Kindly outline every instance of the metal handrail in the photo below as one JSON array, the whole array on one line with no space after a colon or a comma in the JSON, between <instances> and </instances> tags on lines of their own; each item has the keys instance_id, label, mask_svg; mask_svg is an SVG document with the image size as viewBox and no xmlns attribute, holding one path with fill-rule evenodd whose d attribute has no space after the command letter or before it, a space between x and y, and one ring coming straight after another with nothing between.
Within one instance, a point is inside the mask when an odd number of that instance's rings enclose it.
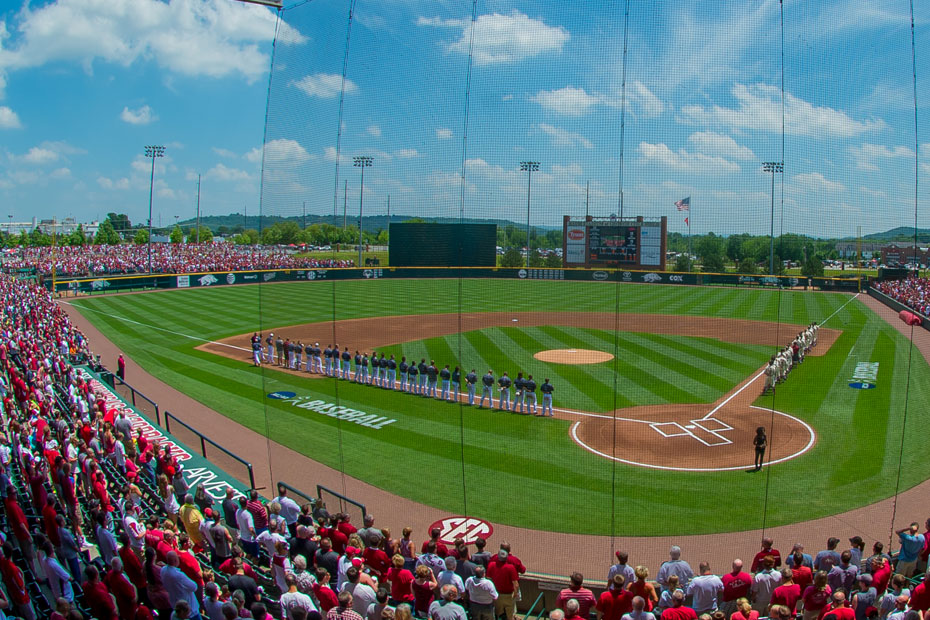
<instances>
[{"instance_id":1,"label":"metal handrail","mask_svg":"<svg viewBox=\"0 0 930 620\"><path fill-rule=\"evenodd\" d=\"M206 458L206 444L208 443L228 456L242 464L247 468L248 472L250 489L255 489L255 478L252 464L243 459L204 435L167 410L164 412L165 424L165 428L170 434L170 421L172 420L176 422L192 433L199 437L201 446L201 456Z\"/></svg>"}]
</instances>

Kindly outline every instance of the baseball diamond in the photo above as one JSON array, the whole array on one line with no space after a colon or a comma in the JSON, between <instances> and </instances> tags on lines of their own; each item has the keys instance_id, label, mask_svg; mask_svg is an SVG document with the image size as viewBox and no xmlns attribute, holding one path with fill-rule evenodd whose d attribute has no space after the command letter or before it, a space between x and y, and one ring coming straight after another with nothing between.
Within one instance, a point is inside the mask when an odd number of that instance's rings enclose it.
<instances>
[{"instance_id":1,"label":"baseball diamond","mask_svg":"<svg viewBox=\"0 0 930 620\"><path fill-rule=\"evenodd\" d=\"M405 497L454 513L460 512L463 457L469 514L496 523L556 531L603 533L612 497L637 497L638 516L614 524L614 532L632 536L745 529L753 524L741 506L758 500L759 479L740 472L752 468L752 435L758 425L767 428L769 444L765 470L780 500L767 508L770 523L787 523L850 508L851 497L865 504L891 491L884 473L897 465L897 456L869 444L869 458L845 442L849 432L864 439L894 432L903 404L902 375L892 370L906 358L907 340L852 295L782 290L518 280L371 280L365 281L291 282L75 299L71 303L149 371L233 419L319 461ZM355 351L435 366L461 366L460 405L355 382ZM249 338L270 333L289 340L351 350L348 379L320 378L319 374L251 364ZM497 379L506 371L514 379L520 371L552 380L554 419L542 419L499 410ZM763 369L770 356L811 322L823 323L817 347L770 394L763 396ZM544 362L534 354L554 349L597 350L615 356L606 362L576 365ZM468 406L464 375L474 367L479 378L492 369L492 407ZM846 386L858 362L880 363L874 390L854 390ZM914 451L904 451L903 483L910 486L930 476L930 468ZM734 502L710 506L697 498L724 486ZM823 500L799 514L801 486ZM555 515L580 503L588 507L569 524ZM914 377L930 377L930 369L921 357L913 366ZM676 487L676 494L650 497L643 488ZM928 383L911 383L910 399L923 398ZM294 393L294 404L264 396L279 391ZM411 461L420 464L416 484L405 474ZM688 510L658 520L670 503ZM909 425L928 413L912 407ZM505 510L498 501L502 492L511 498ZM568 312L560 299L576 300ZM552 511L535 510L544 501ZM341 437L339 444L319 439Z\"/></svg>"}]
</instances>

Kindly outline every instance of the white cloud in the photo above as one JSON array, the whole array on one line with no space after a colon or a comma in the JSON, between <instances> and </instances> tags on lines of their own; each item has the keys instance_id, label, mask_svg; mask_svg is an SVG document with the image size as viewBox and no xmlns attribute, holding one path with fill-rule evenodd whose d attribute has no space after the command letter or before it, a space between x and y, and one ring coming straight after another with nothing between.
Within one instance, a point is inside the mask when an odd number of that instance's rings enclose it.
<instances>
[{"instance_id":1,"label":"white cloud","mask_svg":"<svg viewBox=\"0 0 930 620\"><path fill-rule=\"evenodd\" d=\"M25 155L18 159L28 163L41 165L57 161L59 157L58 153L50 149L38 147L32 147Z\"/></svg>"},{"instance_id":2,"label":"white cloud","mask_svg":"<svg viewBox=\"0 0 930 620\"><path fill-rule=\"evenodd\" d=\"M648 87L638 80L634 80L628 92L628 97L630 101L631 107L635 114L647 118L653 118L662 114L665 109L665 105L662 100L651 91Z\"/></svg>"},{"instance_id":3,"label":"white cloud","mask_svg":"<svg viewBox=\"0 0 930 620\"><path fill-rule=\"evenodd\" d=\"M578 133L573 132L544 123L537 125L541 131L551 137L551 141L554 146L562 146L567 147L582 146L588 149L593 148L593 143L582 135Z\"/></svg>"},{"instance_id":4,"label":"white cloud","mask_svg":"<svg viewBox=\"0 0 930 620\"><path fill-rule=\"evenodd\" d=\"M367 129L367 133L374 137L379 137L382 135L382 131L378 125L372 124Z\"/></svg>"},{"instance_id":5,"label":"white cloud","mask_svg":"<svg viewBox=\"0 0 930 620\"><path fill-rule=\"evenodd\" d=\"M436 135L438 139L447 139L452 137L453 133L451 129L445 128L436 128Z\"/></svg>"},{"instance_id":6,"label":"white cloud","mask_svg":"<svg viewBox=\"0 0 930 620\"><path fill-rule=\"evenodd\" d=\"M236 153L227 149L216 147L212 147L213 152L219 156L225 158L232 159L237 157ZM249 154L247 154L246 157L248 159Z\"/></svg>"},{"instance_id":7,"label":"white cloud","mask_svg":"<svg viewBox=\"0 0 930 620\"><path fill-rule=\"evenodd\" d=\"M531 100L554 112L568 116L582 116L587 113L590 108L602 101L601 96L587 93L584 89L571 86L567 86L560 89L549 91L539 91Z\"/></svg>"},{"instance_id":8,"label":"white cloud","mask_svg":"<svg viewBox=\"0 0 930 620\"><path fill-rule=\"evenodd\" d=\"M281 138L270 141L266 144L264 150L264 159L267 164L272 165L295 165L303 163L314 157L301 145L296 140ZM246 159L252 162L262 162L262 149L256 148L245 155Z\"/></svg>"},{"instance_id":9,"label":"white cloud","mask_svg":"<svg viewBox=\"0 0 930 620\"><path fill-rule=\"evenodd\" d=\"M251 175L245 171L228 167L221 163L218 163L205 174L207 178L223 181L245 181L251 179Z\"/></svg>"},{"instance_id":10,"label":"white cloud","mask_svg":"<svg viewBox=\"0 0 930 620\"><path fill-rule=\"evenodd\" d=\"M326 161L335 162L337 158L336 156L337 152L335 146L327 146L324 150L324 158ZM342 153L339 158L340 164L347 164L351 163L351 159L346 154Z\"/></svg>"},{"instance_id":11,"label":"white cloud","mask_svg":"<svg viewBox=\"0 0 930 620\"><path fill-rule=\"evenodd\" d=\"M63 179L70 178L71 172L69 168L65 167L61 167L52 171L49 175L50 178L55 179Z\"/></svg>"},{"instance_id":12,"label":"white cloud","mask_svg":"<svg viewBox=\"0 0 930 620\"><path fill-rule=\"evenodd\" d=\"M782 127L781 102L781 91L778 87L760 83L755 85L735 84L730 92L737 101L737 108L728 108L717 105L705 107L698 105L686 105L681 108L682 116L679 121L707 125L714 124L736 129L754 129L779 133ZM843 111L824 106L819 107L785 92L785 132L789 134L814 137L851 137L869 131L882 129L887 125L880 119L854 120Z\"/></svg>"},{"instance_id":13,"label":"white cloud","mask_svg":"<svg viewBox=\"0 0 930 620\"><path fill-rule=\"evenodd\" d=\"M704 132L696 132L690 135L688 139L695 147L699 151L707 154L733 158L743 160L755 160L755 155L752 150L745 146L739 144L730 136L709 131Z\"/></svg>"},{"instance_id":14,"label":"white cloud","mask_svg":"<svg viewBox=\"0 0 930 620\"><path fill-rule=\"evenodd\" d=\"M671 150L665 143L653 144L641 142L638 149L641 155L648 161L682 172L705 174L735 173L740 171L739 165L720 156L711 156L701 153L691 153L682 148L676 152Z\"/></svg>"},{"instance_id":15,"label":"white cloud","mask_svg":"<svg viewBox=\"0 0 930 620\"><path fill-rule=\"evenodd\" d=\"M415 149L409 148L404 149L400 149L394 152L395 156L401 159L406 159L419 157L420 153Z\"/></svg>"},{"instance_id":16,"label":"white cloud","mask_svg":"<svg viewBox=\"0 0 930 620\"><path fill-rule=\"evenodd\" d=\"M830 180L826 178L819 172L800 173L793 177L793 181L801 188L810 192L840 192L845 191L845 187L842 183Z\"/></svg>"},{"instance_id":17,"label":"white cloud","mask_svg":"<svg viewBox=\"0 0 930 620\"><path fill-rule=\"evenodd\" d=\"M129 179L123 178L112 180L109 178L101 176L97 178L97 182L102 188L110 190L111 189L124 190L129 189L130 184Z\"/></svg>"},{"instance_id":18,"label":"white cloud","mask_svg":"<svg viewBox=\"0 0 930 620\"><path fill-rule=\"evenodd\" d=\"M246 160L252 163L261 163L262 159L262 149L259 147L255 147L243 155Z\"/></svg>"},{"instance_id":19,"label":"white cloud","mask_svg":"<svg viewBox=\"0 0 930 620\"><path fill-rule=\"evenodd\" d=\"M16 17L16 22L0 55L0 71L25 69L55 62L77 62L89 73L97 60L127 67L140 60L151 61L172 72L188 76L222 77L237 74L251 82L266 74L269 64L268 54L263 50L274 37L276 16L272 11L256 5L215 0L205 0L201 2L148 0L63 0L35 8L26 3ZM281 43L300 44L307 38L283 22L278 30Z\"/></svg>"},{"instance_id":20,"label":"white cloud","mask_svg":"<svg viewBox=\"0 0 930 620\"><path fill-rule=\"evenodd\" d=\"M0 106L0 129L17 129L22 126L18 115L10 108L6 106Z\"/></svg>"},{"instance_id":21,"label":"white cloud","mask_svg":"<svg viewBox=\"0 0 930 620\"><path fill-rule=\"evenodd\" d=\"M33 184L38 182L41 178L39 173L35 171L18 170L16 171L8 171L8 177L15 183L21 185Z\"/></svg>"},{"instance_id":22,"label":"white cloud","mask_svg":"<svg viewBox=\"0 0 930 620\"><path fill-rule=\"evenodd\" d=\"M176 199L177 195L175 191L171 188L167 187L162 187L156 190L156 195L162 198L172 199Z\"/></svg>"},{"instance_id":23,"label":"white cloud","mask_svg":"<svg viewBox=\"0 0 930 620\"><path fill-rule=\"evenodd\" d=\"M878 171L879 167L876 161L884 159L889 159L901 157L908 158L914 158L914 151L908 147L900 145L890 148L884 145L878 145L865 143L860 146L853 146L849 149L855 161L858 169L869 171Z\"/></svg>"},{"instance_id":24,"label":"white cloud","mask_svg":"<svg viewBox=\"0 0 930 620\"><path fill-rule=\"evenodd\" d=\"M550 52L560 52L570 37L569 32L561 26L550 26L540 19L533 19L515 9L509 15L494 13L479 16L475 22L474 45L471 49L470 20L462 19L419 18L417 25L453 28L460 29L461 35L457 41L447 44L447 50L468 55L470 48L476 65L483 65L518 62L537 55Z\"/></svg>"},{"instance_id":25,"label":"white cloud","mask_svg":"<svg viewBox=\"0 0 930 620\"><path fill-rule=\"evenodd\" d=\"M323 98L333 98L339 95L342 89L342 85L343 79L341 75L333 74L317 73L317 74L305 76L299 80L292 81L291 85L296 87L309 96ZM358 88L356 84L347 78L345 81L345 94L352 94L357 92Z\"/></svg>"},{"instance_id":26,"label":"white cloud","mask_svg":"<svg viewBox=\"0 0 930 620\"><path fill-rule=\"evenodd\" d=\"M514 98L513 94L506 94L502 96L502 101L510 101L514 99Z\"/></svg>"},{"instance_id":27,"label":"white cloud","mask_svg":"<svg viewBox=\"0 0 930 620\"><path fill-rule=\"evenodd\" d=\"M875 190L864 186L860 187L860 191L870 197L875 198L886 198L887 196L885 192L880 190Z\"/></svg>"},{"instance_id":28,"label":"white cloud","mask_svg":"<svg viewBox=\"0 0 930 620\"><path fill-rule=\"evenodd\" d=\"M150 106L145 105L135 110L131 110L128 106L124 107L120 115L121 120L129 124L136 125L146 125L151 123L158 119L158 118L153 112Z\"/></svg>"}]
</instances>

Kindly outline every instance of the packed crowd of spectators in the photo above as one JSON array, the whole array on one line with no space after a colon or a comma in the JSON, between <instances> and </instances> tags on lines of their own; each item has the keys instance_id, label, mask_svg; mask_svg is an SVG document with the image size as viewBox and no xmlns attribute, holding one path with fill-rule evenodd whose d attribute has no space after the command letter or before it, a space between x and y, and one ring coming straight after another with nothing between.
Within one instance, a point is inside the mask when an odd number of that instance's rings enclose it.
<instances>
[{"instance_id":1,"label":"packed crowd of spectators","mask_svg":"<svg viewBox=\"0 0 930 620\"><path fill-rule=\"evenodd\" d=\"M277 269L305 269L354 267L354 261L302 256L298 256L291 251L271 246L250 246L227 243L179 244L156 243L151 245L152 255L152 271L156 273L185 273ZM5 272L36 268L40 274L51 274L53 267L57 276L89 277L141 273L149 273L148 245L101 245L54 247L23 247L4 259L2 267Z\"/></svg>"},{"instance_id":2,"label":"packed crowd of spectators","mask_svg":"<svg viewBox=\"0 0 930 620\"><path fill-rule=\"evenodd\" d=\"M930 316L930 278L909 277L901 280L887 280L873 283L872 287L921 314L925 316Z\"/></svg>"},{"instance_id":3,"label":"packed crowd of spectators","mask_svg":"<svg viewBox=\"0 0 930 620\"><path fill-rule=\"evenodd\" d=\"M0 616L115 619L258 618L349 620L496 620L513 620L526 568L508 543L479 540L471 547L459 538L447 546L437 528L418 546L409 527L396 536L368 514L358 529L346 513L330 514L322 503L298 505L281 487L273 500L228 489L224 498L212 498L202 485L190 490L183 467L169 446L150 440L70 363L95 359L86 340L42 287L0 275L0 398L3 436L0 440L0 496L4 505L0 535ZM813 556L799 543L783 555L768 538L747 566L737 558L725 574L716 574L707 562L698 562L696 572L675 546L650 580L650 569L621 550L606 573L607 589L597 597L578 572L558 595L549 620L587 620L595 613L600 620L791 620L926 620L930 605L930 576L919 578L930 553L930 519L923 533L916 522L896 533L900 549L894 559L879 541L868 555L862 538L852 537L845 551L835 537Z\"/></svg>"}]
</instances>

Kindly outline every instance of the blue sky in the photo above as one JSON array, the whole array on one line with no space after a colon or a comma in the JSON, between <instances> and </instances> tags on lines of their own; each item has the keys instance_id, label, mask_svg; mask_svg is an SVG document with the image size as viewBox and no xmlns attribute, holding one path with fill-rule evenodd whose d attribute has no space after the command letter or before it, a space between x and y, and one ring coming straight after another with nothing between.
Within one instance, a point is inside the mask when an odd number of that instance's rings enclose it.
<instances>
[{"instance_id":1,"label":"blue sky","mask_svg":"<svg viewBox=\"0 0 930 620\"><path fill-rule=\"evenodd\" d=\"M371 155L375 162L365 175L365 214L384 213L390 195L392 213L453 216L504 217L522 221L526 216L527 177L518 170L522 159L541 162L532 180L532 222L557 226L563 214L583 215L587 185L592 215L617 213L620 171L624 2L479 2L473 33L470 1L358 0L343 81L348 1L316 0L281 13L265 145L264 212L278 214L327 213L358 215L360 178L351 156ZM149 163L143 156L144 144L164 144L168 153L156 166L155 222L194 215L197 173L203 176L203 213L259 212L265 118L276 17L269 9L227 0L69 0L23 3L7 0L0 13L0 215L97 219L110 211L127 212L135 223L144 221L148 209ZM669 216L670 230L686 230L673 202L691 195L693 231L769 233L770 180L760 162L781 158L782 104L778 1L714 2L630 2L623 163L624 215ZM909 3L904 1L784 1L785 175L776 179L776 230L822 236L853 235L913 224L915 174L922 187L930 181L930 132L925 130L930 66L927 5L916 3L919 136L914 135ZM921 190L919 225L930 226L925 192Z\"/></svg>"}]
</instances>

